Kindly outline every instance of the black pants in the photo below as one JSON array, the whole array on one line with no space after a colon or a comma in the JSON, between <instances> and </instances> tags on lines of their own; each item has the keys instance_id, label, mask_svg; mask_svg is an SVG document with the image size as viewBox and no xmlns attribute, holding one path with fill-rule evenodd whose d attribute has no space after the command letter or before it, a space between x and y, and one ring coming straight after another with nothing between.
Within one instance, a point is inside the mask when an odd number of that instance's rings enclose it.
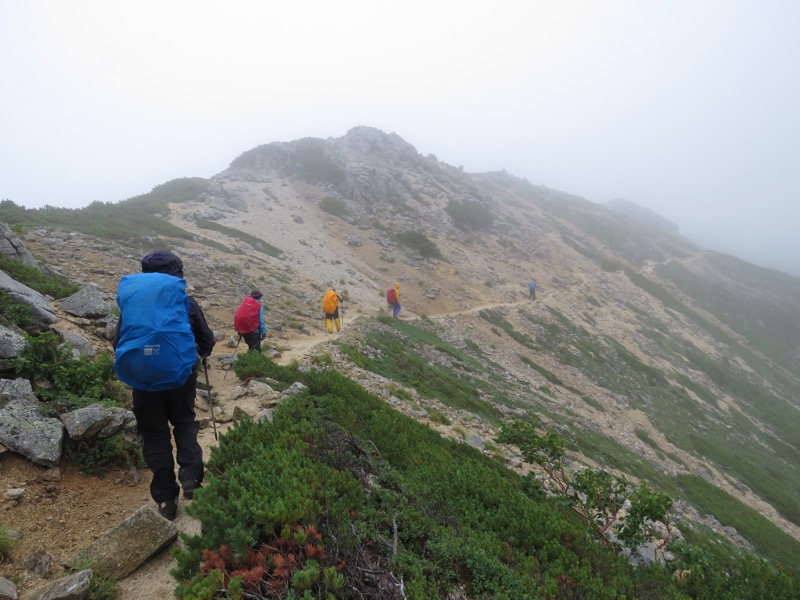
<instances>
[{"instance_id":1,"label":"black pants","mask_svg":"<svg viewBox=\"0 0 800 600\"><path fill-rule=\"evenodd\" d=\"M176 481L171 439L174 435L179 470L178 477L181 482L191 480L202 482L204 473L202 450L197 440L199 425L195 418L196 372L181 387L171 390L152 392L133 389L133 411L136 418L138 430L143 440L143 456L153 475L150 487L151 496L158 503L175 498L180 490Z\"/></svg>"},{"instance_id":2,"label":"black pants","mask_svg":"<svg viewBox=\"0 0 800 600\"><path fill-rule=\"evenodd\" d=\"M242 334L242 337L248 346L248 350L254 350L261 351L261 335L258 329L256 331L246 334Z\"/></svg>"}]
</instances>

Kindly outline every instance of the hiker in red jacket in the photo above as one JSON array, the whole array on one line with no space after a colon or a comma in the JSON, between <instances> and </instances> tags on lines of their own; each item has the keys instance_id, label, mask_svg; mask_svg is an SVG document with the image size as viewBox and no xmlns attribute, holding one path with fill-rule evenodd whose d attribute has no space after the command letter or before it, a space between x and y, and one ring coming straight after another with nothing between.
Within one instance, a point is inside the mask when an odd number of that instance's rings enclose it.
<instances>
[{"instance_id":1,"label":"hiker in red jacket","mask_svg":"<svg viewBox=\"0 0 800 600\"><path fill-rule=\"evenodd\" d=\"M234 325L237 332L244 340L248 346L248 350L252 350L261 351L261 341L267 337L267 327L264 318L264 308L260 301L263 295L259 290L252 290L249 296L245 297L236 312L234 318Z\"/></svg>"}]
</instances>

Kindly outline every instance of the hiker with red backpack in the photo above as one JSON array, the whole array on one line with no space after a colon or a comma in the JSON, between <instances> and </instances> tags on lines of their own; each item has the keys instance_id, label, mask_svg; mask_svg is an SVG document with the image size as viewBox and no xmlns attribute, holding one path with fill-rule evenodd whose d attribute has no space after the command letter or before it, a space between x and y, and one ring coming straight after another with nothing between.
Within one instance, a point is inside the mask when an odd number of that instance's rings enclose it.
<instances>
[{"instance_id":1,"label":"hiker with red backpack","mask_svg":"<svg viewBox=\"0 0 800 600\"><path fill-rule=\"evenodd\" d=\"M401 309L400 300L400 284L396 283L393 288L390 288L387 292L386 298L388 304L392 306L393 312L393 317L397 318L399 313Z\"/></svg>"},{"instance_id":2,"label":"hiker with red backpack","mask_svg":"<svg viewBox=\"0 0 800 600\"><path fill-rule=\"evenodd\" d=\"M178 495L182 487L184 499L192 499L204 478L203 454L197 438L200 426L195 415L196 382L198 365L206 366L206 360L215 345L215 338L198 303L186 294L182 260L171 252L157 251L146 254L141 261L142 273L123 276L118 288L117 297L120 313L113 341L115 352L115 369L120 380L132 387L133 408L138 430L143 442L143 456L153 475L150 492L162 517L171 520L176 519ZM172 451L172 436L175 440L179 487L175 474L175 462Z\"/></svg>"},{"instance_id":3,"label":"hiker with red backpack","mask_svg":"<svg viewBox=\"0 0 800 600\"><path fill-rule=\"evenodd\" d=\"M238 308L234 316L234 326L237 332L248 345L248 350L252 350L261 351L261 341L267 337L267 327L264 318L264 308L260 301L263 295L259 290L253 290L242 302Z\"/></svg>"}]
</instances>

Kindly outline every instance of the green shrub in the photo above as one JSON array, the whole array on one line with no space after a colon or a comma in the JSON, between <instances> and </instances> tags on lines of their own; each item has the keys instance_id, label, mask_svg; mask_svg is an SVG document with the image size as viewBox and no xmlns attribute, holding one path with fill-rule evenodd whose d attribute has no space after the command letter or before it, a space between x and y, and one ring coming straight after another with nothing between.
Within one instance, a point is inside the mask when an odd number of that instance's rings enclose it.
<instances>
[{"instance_id":1,"label":"green shrub","mask_svg":"<svg viewBox=\"0 0 800 600\"><path fill-rule=\"evenodd\" d=\"M8 361L19 376L31 380L35 395L44 403L41 409L44 414L53 416L97 402L107 405L116 406L124 404L125 393L118 381L113 367L115 358L109 353L101 353L94 359L84 356L73 358L70 346L62 341L57 334L48 331L25 337L28 343L20 352L17 357Z\"/></svg>"},{"instance_id":2,"label":"green shrub","mask_svg":"<svg viewBox=\"0 0 800 600\"><path fill-rule=\"evenodd\" d=\"M5 561L9 559L12 551L17 542L17 539L11 535L8 529L4 526L0 526L0 564L4 563Z\"/></svg>"},{"instance_id":3,"label":"green shrub","mask_svg":"<svg viewBox=\"0 0 800 600\"><path fill-rule=\"evenodd\" d=\"M617 261L602 256L599 260L600 267L606 272L615 273L621 271L623 268L621 264Z\"/></svg>"},{"instance_id":4,"label":"green shrub","mask_svg":"<svg viewBox=\"0 0 800 600\"><path fill-rule=\"evenodd\" d=\"M320 201L319 205L321 209L328 213L339 217L343 217L347 215L347 206L344 200L328 196Z\"/></svg>"},{"instance_id":5,"label":"green shrub","mask_svg":"<svg viewBox=\"0 0 800 600\"><path fill-rule=\"evenodd\" d=\"M416 251L424 258L433 258L442 259L442 255L436 244L421 232L408 230L394 235L393 238L396 243Z\"/></svg>"},{"instance_id":6,"label":"green shrub","mask_svg":"<svg viewBox=\"0 0 800 600\"><path fill-rule=\"evenodd\" d=\"M29 306L15 303L10 297L6 290L0 288L0 324L7 326L15 326L24 329L32 322L32 311Z\"/></svg>"},{"instance_id":7,"label":"green shrub","mask_svg":"<svg viewBox=\"0 0 800 600\"><path fill-rule=\"evenodd\" d=\"M237 229L230 228L211 220L203 219L198 219L194 222L199 228L217 231L244 242L267 255L277 258L282 258L282 250L257 237ZM236 272L241 272L237 266Z\"/></svg>"},{"instance_id":8,"label":"green shrub","mask_svg":"<svg viewBox=\"0 0 800 600\"><path fill-rule=\"evenodd\" d=\"M694 577L690 583L671 577L672 565L635 568L603 544L591 543L588 526L564 511L560 501L546 497L536 479L519 477L468 445L450 440L394 410L349 379L332 370L300 372L276 370L275 374L285 383L300 376L309 389L306 394L289 397L276 408L273 423L242 420L220 438L208 461L206 485L187 510L201 522L201 534L184 537L184 546L176 551L177 596L189 600L214 597L377 598L389 590L377 583L403 581L407 599L444 598L459 592L473 598L677 598L749 597L740 595L713 596L721 589L738 591L744 576L750 576L750 586L770 585L771 597L797 597L797 576L760 563L756 570L735 560L725 566L735 577L727 589L715 574L724 570L712 560L709 581ZM664 497L640 486L632 498L631 530L621 532L631 544L649 515L664 512ZM575 482L585 493L582 508L589 513L607 501L591 490L614 491L605 476L594 470ZM519 443L532 439L524 434Z\"/></svg>"},{"instance_id":9,"label":"green shrub","mask_svg":"<svg viewBox=\"0 0 800 600\"><path fill-rule=\"evenodd\" d=\"M236 360L233 364L233 368L238 378L243 380L263 378L271 378L277 380L282 383L290 384L296 381L303 381L304 379L299 370L293 366L285 366L279 365L269 358L256 351L248 351L238 355Z\"/></svg>"},{"instance_id":10,"label":"green shrub","mask_svg":"<svg viewBox=\"0 0 800 600\"><path fill-rule=\"evenodd\" d=\"M0 269L14 279L40 293L57 298L63 298L76 292L80 289L77 285L70 283L66 277L58 275L48 275L43 273L36 268L0 254Z\"/></svg>"},{"instance_id":11,"label":"green shrub","mask_svg":"<svg viewBox=\"0 0 800 600\"><path fill-rule=\"evenodd\" d=\"M151 192L116 203L93 202L84 208L75 209L50 206L33 209L25 209L8 200L0 202L0 220L10 223L51 227L78 232L104 239L118 241L134 241L144 236L151 237L161 236L187 240L192 240L195 235L170 223L159 216L169 212L169 203L178 203L193 199L206 190L208 181L201 178L184 178L173 180L155 187ZM211 246L211 240L204 240Z\"/></svg>"},{"instance_id":12,"label":"green shrub","mask_svg":"<svg viewBox=\"0 0 800 600\"><path fill-rule=\"evenodd\" d=\"M445 209L455 225L460 228L477 230L492 227L494 220L494 215L488 208L476 201L468 199L461 201L451 199Z\"/></svg>"},{"instance_id":13,"label":"green shrub","mask_svg":"<svg viewBox=\"0 0 800 600\"><path fill-rule=\"evenodd\" d=\"M76 463L84 474L101 476L116 468L125 467L144 467L145 463L143 458L141 445L138 439L128 436L123 433L119 433L105 438L94 437L84 440L68 440L65 449L65 456Z\"/></svg>"}]
</instances>

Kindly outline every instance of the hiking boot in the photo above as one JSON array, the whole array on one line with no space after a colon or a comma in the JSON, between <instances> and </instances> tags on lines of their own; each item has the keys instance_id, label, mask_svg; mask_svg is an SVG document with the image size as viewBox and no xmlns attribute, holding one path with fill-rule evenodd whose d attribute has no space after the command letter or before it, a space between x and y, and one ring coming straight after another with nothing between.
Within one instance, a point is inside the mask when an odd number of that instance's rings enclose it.
<instances>
[{"instance_id":1,"label":"hiking boot","mask_svg":"<svg viewBox=\"0 0 800 600\"><path fill-rule=\"evenodd\" d=\"M186 480L181 483L183 490L183 495L185 499L190 500L193 498L195 490L196 490L202 487L200 483L196 480Z\"/></svg>"},{"instance_id":2,"label":"hiking boot","mask_svg":"<svg viewBox=\"0 0 800 600\"><path fill-rule=\"evenodd\" d=\"M160 515L164 518L168 520L175 520L177 513L177 496L176 498L167 500L162 502L158 504L158 511Z\"/></svg>"}]
</instances>

